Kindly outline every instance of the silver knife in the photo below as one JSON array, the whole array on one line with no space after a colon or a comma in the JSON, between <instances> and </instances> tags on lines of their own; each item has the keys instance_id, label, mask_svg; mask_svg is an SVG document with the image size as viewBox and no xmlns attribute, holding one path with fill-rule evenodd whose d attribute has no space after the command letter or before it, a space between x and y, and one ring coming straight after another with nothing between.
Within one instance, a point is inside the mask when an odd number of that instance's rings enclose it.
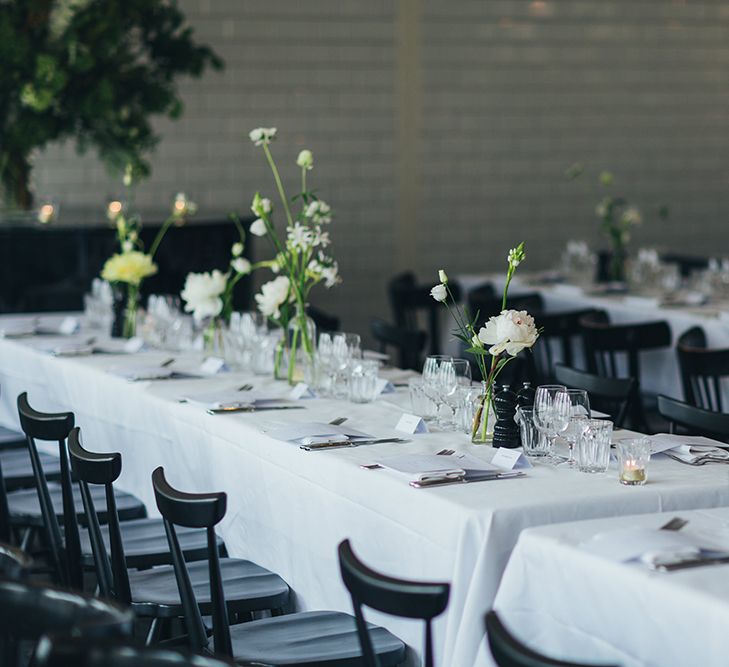
<instances>
[{"instance_id":1,"label":"silver knife","mask_svg":"<svg viewBox=\"0 0 729 667\"><path fill-rule=\"evenodd\" d=\"M304 409L304 406L295 405L295 406L286 405L270 406L263 406L242 405L238 406L232 406L208 409L207 413L212 415L223 414L238 413L243 412L247 413L263 411L275 410Z\"/></svg>"},{"instance_id":2,"label":"silver knife","mask_svg":"<svg viewBox=\"0 0 729 667\"><path fill-rule=\"evenodd\" d=\"M650 568L656 570L664 572L668 572L698 567L713 565L725 564L729 563L729 555L718 556L706 557L670 563L661 563L649 566Z\"/></svg>"},{"instance_id":3,"label":"silver knife","mask_svg":"<svg viewBox=\"0 0 729 667\"><path fill-rule=\"evenodd\" d=\"M411 481L410 486L417 488L427 488L433 486L438 486L454 484L461 484L475 482L521 477L525 476L525 472L515 471L508 471L506 472L501 472L480 474L476 474L468 476L462 476L454 478L439 478L420 482L418 481Z\"/></svg>"},{"instance_id":4,"label":"silver knife","mask_svg":"<svg viewBox=\"0 0 729 667\"><path fill-rule=\"evenodd\" d=\"M389 443L397 443L408 442L408 440L397 437L387 438L364 440L317 443L309 445L300 445L300 449L307 451L310 451L324 449L343 448L356 447L362 445L369 445Z\"/></svg>"}]
</instances>

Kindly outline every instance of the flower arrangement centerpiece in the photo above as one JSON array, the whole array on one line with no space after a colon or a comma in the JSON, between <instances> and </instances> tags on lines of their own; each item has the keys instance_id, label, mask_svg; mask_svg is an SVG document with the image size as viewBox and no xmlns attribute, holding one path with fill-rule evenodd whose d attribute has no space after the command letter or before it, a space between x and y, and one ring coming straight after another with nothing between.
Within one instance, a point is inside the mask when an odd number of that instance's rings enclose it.
<instances>
[{"instance_id":1,"label":"flower arrangement centerpiece","mask_svg":"<svg viewBox=\"0 0 729 667\"><path fill-rule=\"evenodd\" d=\"M630 205L625 198L606 193L594 209L600 225L600 231L607 239L610 245L611 254L610 261L610 279L615 282L626 283L626 272L627 246L631 238L631 230L642 223L642 217L640 211L635 207ZM602 171L598 177L598 185L606 191L614 185L614 177L612 172ZM575 164L567 170L566 175L569 181L579 177L584 171L581 165Z\"/></svg>"},{"instance_id":2,"label":"flower arrangement centerpiece","mask_svg":"<svg viewBox=\"0 0 729 667\"><path fill-rule=\"evenodd\" d=\"M204 347L207 352L224 354L223 325L229 323L233 307L234 290L238 282L255 268L243 255L245 240L245 233L237 218L232 217L241 239L232 245L229 267L225 273L217 269L210 272L188 274L180 297L185 303L185 311L192 313L195 321L199 323L205 323L203 334Z\"/></svg>"},{"instance_id":3,"label":"flower arrangement centerpiece","mask_svg":"<svg viewBox=\"0 0 729 667\"><path fill-rule=\"evenodd\" d=\"M277 377L282 377L284 357L288 363L285 377L292 385L302 377L302 364L313 364L316 341L315 324L307 317L306 306L312 288L322 282L329 289L340 282L337 262L325 251L331 243L327 228L332 219L331 207L307 186L307 173L313 169L313 156L310 150L302 150L295 161L300 170L300 192L290 199L286 195L278 169L269 148L276 135L276 128L256 128L248 134L255 146L261 147L271 170L286 222L285 235L279 235L273 222L273 206L270 199L262 197L258 191L253 198L251 209L257 217L250 227L250 233L267 238L275 255L272 260L257 263L256 267L265 266L278 276L263 285L255 299L259 310L272 321L284 329L283 346L276 354L275 365Z\"/></svg>"},{"instance_id":4,"label":"flower arrangement centerpiece","mask_svg":"<svg viewBox=\"0 0 729 667\"><path fill-rule=\"evenodd\" d=\"M158 231L148 252L145 252L144 245L140 237L141 226L141 217L133 210L132 183L131 169L127 169L124 179L124 183L127 190L127 202L113 201L108 204L107 215L116 232L119 250L106 261L102 269L101 277L116 287L116 300L123 304L119 309L122 322L115 322L112 334L126 338L133 337L136 333L137 315L141 285L144 279L157 273L158 268L154 261L154 256L166 233L172 225L182 226L189 217L194 215L197 209L196 205L186 197L184 193L178 193L174 200L170 214Z\"/></svg>"},{"instance_id":5,"label":"flower arrangement centerpiece","mask_svg":"<svg viewBox=\"0 0 729 667\"><path fill-rule=\"evenodd\" d=\"M477 330L480 313L470 314L465 306L460 306L455 300L449 286L448 276L444 270L439 271L439 282L431 291L431 297L446 305L456 323L455 336L467 346L467 352L474 356L482 378L483 390L479 398L473 421L471 435L473 443L487 443L493 441L493 421L491 417L496 379L501 372L522 350L532 348L539 336L533 317L525 311L507 310L506 306L509 287L516 269L525 258L524 242L509 251L507 275L503 290L500 314L493 316Z\"/></svg>"}]
</instances>

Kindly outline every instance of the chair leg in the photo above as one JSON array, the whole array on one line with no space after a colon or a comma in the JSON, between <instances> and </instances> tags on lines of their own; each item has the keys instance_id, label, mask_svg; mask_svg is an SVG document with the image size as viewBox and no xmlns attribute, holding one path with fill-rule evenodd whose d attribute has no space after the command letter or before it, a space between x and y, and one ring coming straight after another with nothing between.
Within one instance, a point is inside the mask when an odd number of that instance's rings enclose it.
<instances>
[{"instance_id":1,"label":"chair leg","mask_svg":"<svg viewBox=\"0 0 729 667\"><path fill-rule=\"evenodd\" d=\"M148 632L145 641L145 645L148 646L158 643L160 637L161 629L161 619L157 617L153 618L153 619Z\"/></svg>"},{"instance_id":2,"label":"chair leg","mask_svg":"<svg viewBox=\"0 0 729 667\"><path fill-rule=\"evenodd\" d=\"M23 531L19 547L22 551L29 552L32 542L34 535L34 531L32 527L28 527Z\"/></svg>"}]
</instances>

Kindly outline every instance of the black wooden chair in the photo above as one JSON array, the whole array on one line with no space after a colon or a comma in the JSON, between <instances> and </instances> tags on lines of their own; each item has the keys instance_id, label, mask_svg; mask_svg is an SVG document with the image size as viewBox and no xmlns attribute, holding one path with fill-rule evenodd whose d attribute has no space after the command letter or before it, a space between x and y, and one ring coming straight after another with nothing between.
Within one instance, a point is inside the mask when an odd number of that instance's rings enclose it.
<instances>
[{"instance_id":1,"label":"black wooden chair","mask_svg":"<svg viewBox=\"0 0 729 667\"><path fill-rule=\"evenodd\" d=\"M660 258L662 262L675 264L679 266L679 271L682 277L688 277L694 271L707 269L709 265L708 258L689 255L678 253L663 253Z\"/></svg>"},{"instance_id":2,"label":"black wooden chair","mask_svg":"<svg viewBox=\"0 0 729 667\"><path fill-rule=\"evenodd\" d=\"M390 324L380 319L372 319L371 324L371 333L380 345L380 351L386 353L389 347L395 348L398 354L397 361L399 368L415 370L420 371L422 367L424 350L428 334L422 331L409 331Z\"/></svg>"},{"instance_id":3,"label":"black wooden chair","mask_svg":"<svg viewBox=\"0 0 729 667\"><path fill-rule=\"evenodd\" d=\"M27 664L25 654L26 644L34 645L45 634L71 635L81 638L125 638L131 635L133 619L131 611L114 603L65 589L30 582L0 581L0 663L5 667L17 667Z\"/></svg>"},{"instance_id":4,"label":"black wooden chair","mask_svg":"<svg viewBox=\"0 0 729 667\"><path fill-rule=\"evenodd\" d=\"M581 318L580 323L584 341L588 372L606 377L630 377L635 379L638 384L638 391L636 399L633 403L629 416L631 427L646 431L650 430L647 413L653 410L654 397L641 391L640 387L641 377L640 356L647 351L670 347L672 338L670 327L666 321L656 321L634 324L612 325L606 313L598 312Z\"/></svg>"},{"instance_id":5,"label":"black wooden chair","mask_svg":"<svg viewBox=\"0 0 729 667\"><path fill-rule=\"evenodd\" d=\"M235 667L235 662L207 657L156 647L140 647L129 643L111 640L103 641L98 640L92 641L86 638L60 637L44 636L38 643L31 667Z\"/></svg>"},{"instance_id":6,"label":"black wooden chair","mask_svg":"<svg viewBox=\"0 0 729 667\"><path fill-rule=\"evenodd\" d=\"M543 384L552 384L555 380L554 374L555 364L559 362L572 368L576 367L576 359L584 354L580 324L580 319L595 312L593 309L580 309L565 312L549 313L539 312L535 317L535 324L540 330L540 342L531 349L531 355L526 355L531 361L532 382L536 385Z\"/></svg>"},{"instance_id":7,"label":"black wooden chair","mask_svg":"<svg viewBox=\"0 0 729 667\"><path fill-rule=\"evenodd\" d=\"M576 663L549 658L538 653L527 647L516 639L505 627L494 610L485 615L485 624L488 641L491 653L498 667L600 667L595 663ZM607 664L601 667L609 667Z\"/></svg>"},{"instance_id":8,"label":"black wooden chair","mask_svg":"<svg viewBox=\"0 0 729 667\"><path fill-rule=\"evenodd\" d=\"M432 620L445 611L449 600L450 588L449 583L429 583L409 581L386 576L372 570L359 560L352 550L349 540L345 540L337 547L341 574L345 585L351 595L358 633L364 659L364 667L378 667L382 665L374 650L369 628L364 619L362 606L366 606L391 615L407 618L422 619L425 623L424 667L434 667L432 632Z\"/></svg>"},{"instance_id":9,"label":"black wooden chair","mask_svg":"<svg viewBox=\"0 0 729 667\"><path fill-rule=\"evenodd\" d=\"M83 504L79 493L73 489L67 446L67 439L74 425L74 413L42 413L29 406L27 394L22 393L17 402L21 425L26 437L37 488L7 493L7 507L12 525L29 530L41 530L50 553L50 560L58 583L81 590L83 586L83 567L78 525L84 518ZM47 481L35 440L58 442L61 476L61 485ZM130 494L119 492L117 499L116 510L121 520L146 517L146 510L142 502ZM105 522L107 517L106 502L103 489L96 489L94 500L100 509L101 520ZM20 547L30 544L25 537ZM63 533L59 525L62 521L64 528Z\"/></svg>"},{"instance_id":10,"label":"black wooden chair","mask_svg":"<svg viewBox=\"0 0 729 667\"><path fill-rule=\"evenodd\" d=\"M677 353L683 388L684 397L689 404L711 411L722 412L724 408L724 403L722 395L722 380L729 377L729 348L721 349L711 349L706 347L706 337L701 327L692 327L679 338L677 346Z\"/></svg>"},{"instance_id":11,"label":"black wooden chair","mask_svg":"<svg viewBox=\"0 0 729 667\"><path fill-rule=\"evenodd\" d=\"M687 431L693 435L700 435L725 441L729 441L729 414L707 410L689 404L663 395L658 395L658 411L664 418L668 420L671 433L675 432L677 426Z\"/></svg>"},{"instance_id":12,"label":"black wooden chair","mask_svg":"<svg viewBox=\"0 0 729 667\"><path fill-rule=\"evenodd\" d=\"M77 478L88 521L88 528L96 569L100 595L131 606L137 616L154 618L147 641L153 641L163 629L166 619L183 617L185 609L178 592L175 569L171 564L140 570L128 570L124 538L115 508L116 504L113 483L121 475L122 462L120 453L92 453L81 447L79 428L74 428L69 435L69 448L73 470ZM288 604L290 592L288 585L278 576L249 561L220 557L222 542L213 530L205 531L194 524L179 532L183 535L192 533L198 544L202 540L203 545L201 558L206 559L212 551L219 568L220 582L227 594L229 612L237 618L259 611L280 610ZM186 564L187 571L203 614L210 614L211 598L208 589L209 566L205 559ZM91 489L95 486L104 488L108 512L108 549L102 534ZM177 538L174 552L167 542L165 560L173 562L177 556L186 559L181 540Z\"/></svg>"},{"instance_id":13,"label":"black wooden chair","mask_svg":"<svg viewBox=\"0 0 729 667\"><path fill-rule=\"evenodd\" d=\"M226 511L227 497L225 493L191 494L181 492L171 487L165 478L163 469L159 467L153 472L152 479L157 506L165 521L187 628L190 648L197 653L212 654L234 659L238 662L256 662L271 665L301 665L323 667L340 667L358 665L361 655L354 618L346 614L329 611L312 611L260 619L233 626L229 625L225 591L222 582L220 561L214 548L209 548L209 588L211 592L213 637L211 642L202 618L197 592L192 583L188 566L184 563L177 540L176 529L179 525L206 529L212 547L215 525L221 521ZM373 643L383 665L393 666L403 662L406 648L402 642L382 628L372 627Z\"/></svg>"},{"instance_id":14,"label":"black wooden chair","mask_svg":"<svg viewBox=\"0 0 729 667\"><path fill-rule=\"evenodd\" d=\"M571 368L561 364L556 364L554 376L557 383L573 389L583 389L588 392L591 407L611 416L616 427L622 427L628 414L629 414L632 401L636 399L637 393L637 384L633 378L608 378Z\"/></svg>"},{"instance_id":15,"label":"black wooden chair","mask_svg":"<svg viewBox=\"0 0 729 667\"><path fill-rule=\"evenodd\" d=\"M415 331L421 329L418 319L418 313L426 314L428 324L428 334L430 346L430 354L441 354L440 320L444 309L443 305L433 300L430 294L433 285L418 285L415 276L412 272L405 272L394 277L388 284L388 295L393 315L393 320L396 326L404 330ZM449 287L457 302L461 297L461 287L455 282L450 282Z\"/></svg>"},{"instance_id":16,"label":"black wooden chair","mask_svg":"<svg viewBox=\"0 0 729 667\"><path fill-rule=\"evenodd\" d=\"M467 299L470 317L477 317L477 329L491 317L499 314L502 309L502 298L493 292L493 288L489 291L485 285L468 292ZM517 310L525 310L536 319L544 310L544 299L537 291L513 295L507 299L506 309Z\"/></svg>"}]
</instances>

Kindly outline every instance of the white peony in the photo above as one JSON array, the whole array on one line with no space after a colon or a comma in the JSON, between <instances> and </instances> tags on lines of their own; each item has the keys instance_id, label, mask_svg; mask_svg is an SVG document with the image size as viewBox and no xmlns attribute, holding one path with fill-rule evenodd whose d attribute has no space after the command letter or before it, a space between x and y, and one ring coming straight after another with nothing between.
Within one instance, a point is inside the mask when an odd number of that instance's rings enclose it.
<instances>
[{"instance_id":1,"label":"white peony","mask_svg":"<svg viewBox=\"0 0 729 667\"><path fill-rule=\"evenodd\" d=\"M254 296L255 300L261 313L266 316L276 319L280 318L280 308L289 298L290 283L288 277L284 276L279 276L261 287L261 293Z\"/></svg>"},{"instance_id":2,"label":"white peony","mask_svg":"<svg viewBox=\"0 0 729 667\"><path fill-rule=\"evenodd\" d=\"M438 284L431 289L430 294L433 299L439 302L444 302L447 297L447 287L443 284Z\"/></svg>"},{"instance_id":3,"label":"white peony","mask_svg":"<svg viewBox=\"0 0 729 667\"><path fill-rule=\"evenodd\" d=\"M191 273L187 276L181 297L185 302L185 312L192 312L195 320L200 321L208 317L217 317L223 309L223 301L221 297L226 288L228 275L214 269L211 273Z\"/></svg>"},{"instance_id":4,"label":"white peony","mask_svg":"<svg viewBox=\"0 0 729 667\"><path fill-rule=\"evenodd\" d=\"M304 149L299 154L296 161L297 165L303 169L310 170L313 168L313 155L310 150Z\"/></svg>"},{"instance_id":5,"label":"white peony","mask_svg":"<svg viewBox=\"0 0 729 667\"><path fill-rule=\"evenodd\" d=\"M484 327L479 330L478 339L485 345L491 346L488 351L492 356L497 356L504 352L511 356L516 356L521 350L533 347L539 335L533 319L526 311L504 310L499 315L490 318Z\"/></svg>"},{"instance_id":6,"label":"white peony","mask_svg":"<svg viewBox=\"0 0 729 667\"><path fill-rule=\"evenodd\" d=\"M231 261L231 266L237 273L242 274L247 274L251 272L252 266L250 261L246 259L241 257L237 257Z\"/></svg>"},{"instance_id":7,"label":"white peony","mask_svg":"<svg viewBox=\"0 0 729 667\"><path fill-rule=\"evenodd\" d=\"M260 146L264 144L270 144L275 137L277 130L276 128L266 128L260 127L254 129L249 132L249 138L256 146Z\"/></svg>"},{"instance_id":8,"label":"white peony","mask_svg":"<svg viewBox=\"0 0 729 667\"><path fill-rule=\"evenodd\" d=\"M249 229L253 235L261 237L266 235L267 229L263 219L257 218L251 225Z\"/></svg>"}]
</instances>

